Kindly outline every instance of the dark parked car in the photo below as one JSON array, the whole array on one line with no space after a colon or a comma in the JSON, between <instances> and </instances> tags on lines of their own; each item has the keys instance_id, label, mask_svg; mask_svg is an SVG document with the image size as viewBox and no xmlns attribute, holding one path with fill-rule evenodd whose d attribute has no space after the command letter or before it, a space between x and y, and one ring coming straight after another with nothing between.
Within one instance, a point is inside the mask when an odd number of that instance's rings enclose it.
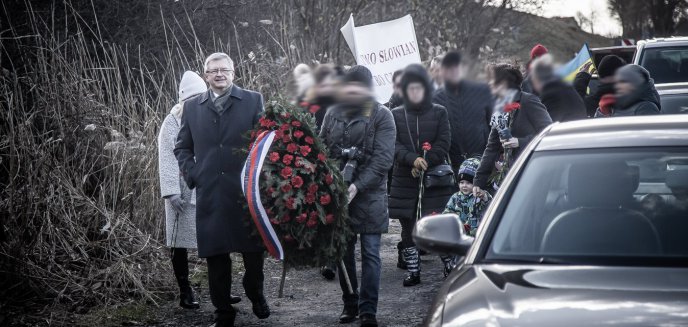
<instances>
[{"instance_id":1,"label":"dark parked car","mask_svg":"<svg viewBox=\"0 0 688 327\"><path fill-rule=\"evenodd\" d=\"M426 251L464 256L461 263L448 277L438 292L425 321L428 326L688 326L688 115L661 115L657 116L590 120L551 125L529 144L517 161L487 211L475 239L466 235L456 215L442 215L427 217L419 221L414 232L415 243Z\"/></svg>"}]
</instances>

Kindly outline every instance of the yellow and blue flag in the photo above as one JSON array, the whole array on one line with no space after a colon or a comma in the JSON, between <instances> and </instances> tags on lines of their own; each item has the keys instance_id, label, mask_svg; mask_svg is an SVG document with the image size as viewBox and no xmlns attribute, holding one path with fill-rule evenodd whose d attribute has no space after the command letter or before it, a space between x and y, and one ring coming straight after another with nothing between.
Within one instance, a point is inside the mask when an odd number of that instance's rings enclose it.
<instances>
[{"instance_id":1,"label":"yellow and blue flag","mask_svg":"<svg viewBox=\"0 0 688 327\"><path fill-rule=\"evenodd\" d=\"M565 81L572 82L577 74L583 66L587 64L592 62L592 58L587 43L586 43L572 60L567 63L559 68L557 72ZM591 70L594 68L594 64L591 64L589 70Z\"/></svg>"}]
</instances>

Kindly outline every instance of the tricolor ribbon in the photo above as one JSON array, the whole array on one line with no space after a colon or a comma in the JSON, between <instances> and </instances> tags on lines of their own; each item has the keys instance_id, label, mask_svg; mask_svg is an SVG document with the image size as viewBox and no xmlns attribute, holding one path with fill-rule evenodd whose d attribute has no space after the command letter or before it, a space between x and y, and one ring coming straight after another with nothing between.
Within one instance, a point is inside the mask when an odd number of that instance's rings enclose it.
<instances>
[{"instance_id":1,"label":"tricolor ribbon","mask_svg":"<svg viewBox=\"0 0 688 327\"><path fill-rule=\"evenodd\" d=\"M256 226L265 246L270 255L279 260L284 260L284 251L278 238L272 226L261 200L259 184L263 164L274 138L274 131L263 131L257 137L250 150L241 174L242 184L242 189L247 201L252 220Z\"/></svg>"}]
</instances>

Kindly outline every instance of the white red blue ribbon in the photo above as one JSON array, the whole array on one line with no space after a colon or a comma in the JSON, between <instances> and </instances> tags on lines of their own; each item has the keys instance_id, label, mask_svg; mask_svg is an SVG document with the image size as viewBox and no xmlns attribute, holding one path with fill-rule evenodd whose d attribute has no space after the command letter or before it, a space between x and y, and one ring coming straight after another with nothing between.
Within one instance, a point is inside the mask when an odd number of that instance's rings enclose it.
<instances>
[{"instance_id":1,"label":"white red blue ribbon","mask_svg":"<svg viewBox=\"0 0 688 327\"><path fill-rule=\"evenodd\" d=\"M262 203L260 193L260 182L262 167L274 138L274 131L264 131L258 135L250 150L241 174L242 184L242 189L247 201L252 220L256 226L266 248L269 254L279 260L284 260L284 251L278 238L271 224L270 220Z\"/></svg>"}]
</instances>

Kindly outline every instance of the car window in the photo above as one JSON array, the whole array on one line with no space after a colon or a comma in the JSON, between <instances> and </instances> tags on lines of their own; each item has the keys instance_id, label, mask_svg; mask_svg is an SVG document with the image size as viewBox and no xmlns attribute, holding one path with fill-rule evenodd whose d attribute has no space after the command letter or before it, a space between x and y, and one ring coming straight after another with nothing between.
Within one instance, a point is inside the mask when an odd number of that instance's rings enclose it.
<instances>
[{"instance_id":1,"label":"car window","mask_svg":"<svg viewBox=\"0 0 688 327\"><path fill-rule=\"evenodd\" d=\"M663 257L672 259L681 258L684 262L688 256L688 170L688 147L675 148L645 148L595 149L535 152L526 165L505 207L486 253L488 259L505 259L518 257L551 258L573 257L582 258L607 257Z\"/></svg>"},{"instance_id":2,"label":"car window","mask_svg":"<svg viewBox=\"0 0 688 327\"><path fill-rule=\"evenodd\" d=\"M688 45L681 47L651 48L646 48L643 52L640 64L648 70L655 83L667 83L688 82Z\"/></svg>"}]
</instances>

